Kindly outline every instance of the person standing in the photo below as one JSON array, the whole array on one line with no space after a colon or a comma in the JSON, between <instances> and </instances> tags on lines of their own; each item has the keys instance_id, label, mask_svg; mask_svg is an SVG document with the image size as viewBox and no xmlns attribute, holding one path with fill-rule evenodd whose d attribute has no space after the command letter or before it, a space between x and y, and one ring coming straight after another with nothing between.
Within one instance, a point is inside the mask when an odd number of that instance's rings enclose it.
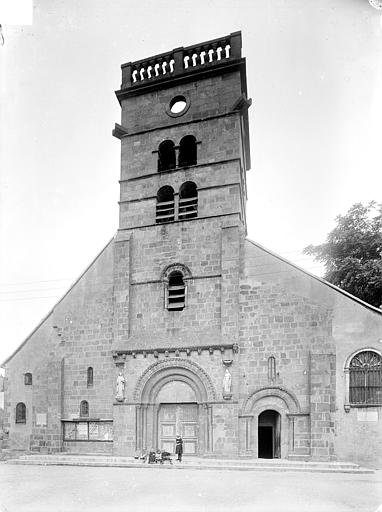
<instances>
[{"instance_id":1,"label":"person standing","mask_svg":"<svg viewBox=\"0 0 382 512\"><path fill-rule=\"evenodd\" d=\"M176 449L175 451L177 455L177 459L180 463L182 461L183 447L183 441L181 437L182 436L177 435L176 438Z\"/></svg>"}]
</instances>

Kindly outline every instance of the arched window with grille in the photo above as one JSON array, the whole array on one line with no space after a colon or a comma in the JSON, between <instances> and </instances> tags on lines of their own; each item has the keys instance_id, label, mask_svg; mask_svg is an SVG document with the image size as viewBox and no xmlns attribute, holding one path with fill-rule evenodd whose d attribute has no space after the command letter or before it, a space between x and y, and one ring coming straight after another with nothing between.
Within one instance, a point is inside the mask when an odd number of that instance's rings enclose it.
<instances>
[{"instance_id":1,"label":"arched window with grille","mask_svg":"<svg viewBox=\"0 0 382 512\"><path fill-rule=\"evenodd\" d=\"M186 304L186 287L184 282L184 278L183 273L177 270L172 272L169 276L168 282L167 297L167 310L178 311L183 310Z\"/></svg>"},{"instance_id":2,"label":"arched window with grille","mask_svg":"<svg viewBox=\"0 0 382 512\"><path fill-rule=\"evenodd\" d=\"M183 220L197 217L198 211L198 193L196 183L189 181L182 184L179 190L179 200L178 219Z\"/></svg>"},{"instance_id":3,"label":"arched window with grille","mask_svg":"<svg viewBox=\"0 0 382 512\"><path fill-rule=\"evenodd\" d=\"M87 401L86 400L82 400L80 404L80 417L88 417L89 415L89 405Z\"/></svg>"},{"instance_id":4,"label":"arched window with grille","mask_svg":"<svg viewBox=\"0 0 382 512\"><path fill-rule=\"evenodd\" d=\"M87 387L89 387L93 386L93 376L94 374L93 369L92 367L88 367L87 372Z\"/></svg>"},{"instance_id":5,"label":"arched window with grille","mask_svg":"<svg viewBox=\"0 0 382 512\"><path fill-rule=\"evenodd\" d=\"M159 189L157 194L156 215L156 223L162 223L167 222L174 221L175 216L174 195L174 189L170 186L164 186Z\"/></svg>"},{"instance_id":6,"label":"arched window with grille","mask_svg":"<svg viewBox=\"0 0 382 512\"><path fill-rule=\"evenodd\" d=\"M371 350L366 350L358 353L352 357L349 366L349 402L353 405L382 405L382 358L380 354Z\"/></svg>"},{"instance_id":7,"label":"arched window with grille","mask_svg":"<svg viewBox=\"0 0 382 512\"><path fill-rule=\"evenodd\" d=\"M25 373L24 376L24 385L32 385L32 374L30 373Z\"/></svg>"},{"instance_id":8,"label":"arched window with grille","mask_svg":"<svg viewBox=\"0 0 382 512\"><path fill-rule=\"evenodd\" d=\"M181 139L179 147L179 152L178 165L181 167L186 166L197 165L197 149L196 138L192 135L187 135Z\"/></svg>"},{"instance_id":9,"label":"arched window with grille","mask_svg":"<svg viewBox=\"0 0 382 512\"><path fill-rule=\"evenodd\" d=\"M15 421L16 423L25 424L26 422L26 407L24 403L21 402L16 405L16 410Z\"/></svg>"},{"instance_id":10,"label":"arched window with grille","mask_svg":"<svg viewBox=\"0 0 382 512\"><path fill-rule=\"evenodd\" d=\"M158 172L161 172L173 169L176 167L176 159L175 146L173 141L169 140L165 140L159 145L158 152Z\"/></svg>"}]
</instances>

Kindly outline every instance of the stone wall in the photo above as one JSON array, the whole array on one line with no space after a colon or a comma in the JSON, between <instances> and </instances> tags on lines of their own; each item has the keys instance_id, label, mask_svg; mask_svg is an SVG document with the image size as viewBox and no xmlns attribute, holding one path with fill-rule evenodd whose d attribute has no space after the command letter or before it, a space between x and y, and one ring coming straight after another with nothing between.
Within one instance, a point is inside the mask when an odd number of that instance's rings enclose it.
<instances>
[{"instance_id":1,"label":"stone wall","mask_svg":"<svg viewBox=\"0 0 382 512\"><path fill-rule=\"evenodd\" d=\"M111 356L112 326L112 263L113 245L108 246L21 347L6 366L5 391L6 400L5 419L5 429L9 431L9 447L13 449L58 451L62 449L61 419L66 418L78 417L81 400L88 400L91 417L112 418L112 397L114 382L114 367ZM15 424L15 407L18 402L24 402L26 406L26 424ZM87 387L87 369L90 365L94 369L94 382L92 387ZM24 385L24 375L27 371L32 374L32 385Z\"/></svg>"},{"instance_id":2,"label":"stone wall","mask_svg":"<svg viewBox=\"0 0 382 512\"><path fill-rule=\"evenodd\" d=\"M198 121L202 118L219 115L232 111L234 105L241 95L242 91L240 72L236 71L219 76L215 76L207 79L202 79L179 86L158 90L153 93L134 96L122 101L122 125L128 128L129 132L138 132L147 130L157 127L163 127L175 124L180 125L186 122ZM190 99L191 105L189 109L183 116L175 118L167 115L166 110L172 98L177 95L184 95Z\"/></svg>"}]
</instances>

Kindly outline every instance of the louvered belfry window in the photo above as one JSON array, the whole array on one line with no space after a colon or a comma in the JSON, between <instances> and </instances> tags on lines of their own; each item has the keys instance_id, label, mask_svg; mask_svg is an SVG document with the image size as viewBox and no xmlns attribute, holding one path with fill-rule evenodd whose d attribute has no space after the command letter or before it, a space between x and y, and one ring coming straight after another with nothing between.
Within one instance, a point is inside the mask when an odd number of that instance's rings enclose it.
<instances>
[{"instance_id":1,"label":"louvered belfry window","mask_svg":"<svg viewBox=\"0 0 382 512\"><path fill-rule=\"evenodd\" d=\"M185 306L186 293L186 289L183 277L183 274L179 271L175 271L170 274L169 279L168 285L167 304L167 309L172 310L183 310Z\"/></svg>"},{"instance_id":2,"label":"louvered belfry window","mask_svg":"<svg viewBox=\"0 0 382 512\"><path fill-rule=\"evenodd\" d=\"M350 393L350 403L358 405L382 405L382 358L378 353L371 351L364 351L355 355L352 359L349 366L350 380L349 395Z\"/></svg>"},{"instance_id":3,"label":"louvered belfry window","mask_svg":"<svg viewBox=\"0 0 382 512\"><path fill-rule=\"evenodd\" d=\"M180 187L179 194L179 205L178 216L179 220L189 219L197 217L198 211L198 194L196 184L190 181L185 183Z\"/></svg>"},{"instance_id":4,"label":"louvered belfry window","mask_svg":"<svg viewBox=\"0 0 382 512\"><path fill-rule=\"evenodd\" d=\"M156 223L162 223L174 221L175 217L174 191L171 186L164 186L159 189L157 194L156 215Z\"/></svg>"}]
</instances>

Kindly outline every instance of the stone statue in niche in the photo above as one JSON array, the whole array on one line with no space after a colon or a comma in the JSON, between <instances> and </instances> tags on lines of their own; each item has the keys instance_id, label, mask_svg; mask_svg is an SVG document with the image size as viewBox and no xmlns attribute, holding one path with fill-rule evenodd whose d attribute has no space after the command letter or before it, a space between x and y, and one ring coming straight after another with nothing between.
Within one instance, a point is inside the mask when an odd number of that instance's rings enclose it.
<instances>
[{"instance_id":1,"label":"stone statue in niche","mask_svg":"<svg viewBox=\"0 0 382 512\"><path fill-rule=\"evenodd\" d=\"M229 397L231 396L232 378L232 377L228 369L229 368L226 368L223 380L223 396L225 397Z\"/></svg>"},{"instance_id":2,"label":"stone statue in niche","mask_svg":"<svg viewBox=\"0 0 382 512\"><path fill-rule=\"evenodd\" d=\"M117 376L116 391L116 397L115 397L117 401L122 401L124 400L125 380L125 379L121 371L120 370L118 377Z\"/></svg>"}]
</instances>

